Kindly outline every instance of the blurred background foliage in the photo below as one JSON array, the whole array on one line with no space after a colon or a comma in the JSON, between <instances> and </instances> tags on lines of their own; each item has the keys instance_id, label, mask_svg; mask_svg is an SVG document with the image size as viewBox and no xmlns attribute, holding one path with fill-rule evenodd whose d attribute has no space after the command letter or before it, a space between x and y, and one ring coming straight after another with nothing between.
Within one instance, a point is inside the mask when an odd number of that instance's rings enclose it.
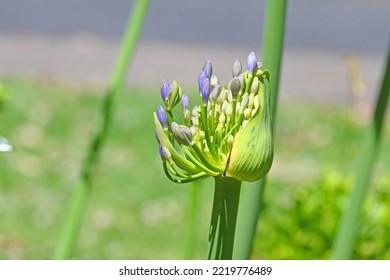
<instances>
[{"instance_id":1,"label":"blurred background foliage","mask_svg":"<svg viewBox=\"0 0 390 280\"><path fill-rule=\"evenodd\" d=\"M92 138L99 116L102 98L119 46L119 40L133 1L101 1L3 0L0 12L0 133L16 147L14 152L0 155L0 259L52 259L75 186L80 174L86 148ZM362 136L369 121L381 74L381 68L390 30L388 1L348 0L295 0L288 7L284 57L280 91L282 100L278 105L274 164L269 177L252 257L256 259L328 259L340 217L353 183L353 174L357 156L361 151ZM191 186L172 184L164 175L156 143L152 114L161 101L159 84L163 78L176 79L190 95L195 93L197 76L204 60L211 58L215 71L224 83L230 76L231 63L238 57L242 62L251 50L260 50L264 1L252 0L234 1L225 6L225 0L205 1L152 1L141 40L129 76L130 85L122 95L113 116L113 123L94 174L91 191L74 259L175 259L183 257ZM364 207L362 225L353 255L354 259L390 259L390 128L387 116L380 149ZM213 192L211 179L199 182L200 196L193 259L204 259L207 251L207 238Z\"/></svg>"},{"instance_id":2,"label":"blurred background foliage","mask_svg":"<svg viewBox=\"0 0 390 280\"><path fill-rule=\"evenodd\" d=\"M0 157L0 214L0 259L51 259L55 248L69 201L82 161L83 153L98 115L102 92L91 89L27 79L3 79L3 91L9 96L0 115L2 133L12 141L16 148L15 152ZM276 157L264 198L265 206L262 211L252 258L271 259L326 259L330 257L330 251L338 221L352 183L353 162L360 149L362 128L365 124L361 114L353 109L353 102L348 106L303 99L282 101L278 110L276 138ZM190 186L170 183L163 173L155 139L151 113L160 101L159 89L130 88L121 96L107 144L96 170L92 192L74 258L83 259L177 259L183 252L187 207L189 200ZM390 169L390 132L386 126L380 154L364 210L362 229L354 253L355 259L386 259L390 257ZM213 192L207 179L199 185L201 189L196 244L193 258L200 259L205 257L209 217Z\"/></svg>"}]
</instances>

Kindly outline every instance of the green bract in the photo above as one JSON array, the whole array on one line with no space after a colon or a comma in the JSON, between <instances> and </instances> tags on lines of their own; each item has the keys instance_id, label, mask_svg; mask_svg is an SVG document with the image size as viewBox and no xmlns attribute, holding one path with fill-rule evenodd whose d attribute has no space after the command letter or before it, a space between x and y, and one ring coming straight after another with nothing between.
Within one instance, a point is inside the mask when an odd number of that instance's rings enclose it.
<instances>
[{"instance_id":1,"label":"green bract","mask_svg":"<svg viewBox=\"0 0 390 280\"><path fill-rule=\"evenodd\" d=\"M261 64L257 61L253 51L248 57L248 70L241 73L242 65L237 59L233 64L233 79L226 85L219 85L218 77L212 74L211 62L205 63L203 70L199 76L198 84L199 88L200 104L188 111L188 98L175 81L169 85L164 81L162 92L165 107L160 106L154 116L154 121L156 128L156 135L165 173L174 182L182 183L205 177L222 175L242 181L256 181L265 176L271 167L273 158L273 141L269 91L269 71L261 69ZM173 113L173 109L181 100L184 124L176 123Z\"/></svg>"}]
</instances>

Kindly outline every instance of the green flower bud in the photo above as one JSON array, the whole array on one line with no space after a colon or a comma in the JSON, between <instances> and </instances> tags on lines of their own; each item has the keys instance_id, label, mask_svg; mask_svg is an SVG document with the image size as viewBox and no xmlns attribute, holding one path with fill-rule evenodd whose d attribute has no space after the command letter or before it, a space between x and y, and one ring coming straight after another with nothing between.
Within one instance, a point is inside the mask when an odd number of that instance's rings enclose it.
<instances>
[{"instance_id":1,"label":"green flower bud","mask_svg":"<svg viewBox=\"0 0 390 280\"><path fill-rule=\"evenodd\" d=\"M261 109L256 111L256 113L244 126L237 134L230 153L224 175L230 177L243 181L255 181L260 179L267 174L272 164L273 158L273 140L271 116L268 93L262 92L259 94L264 105Z\"/></svg>"},{"instance_id":2,"label":"green flower bud","mask_svg":"<svg viewBox=\"0 0 390 280\"><path fill-rule=\"evenodd\" d=\"M181 102L182 96L182 89L178 85L176 81L173 81L170 86L171 90L169 95L168 96L165 100L165 106L167 111L170 112L171 112L176 105Z\"/></svg>"},{"instance_id":3,"label":"green flower bud","mask_svg":"<svg viewBox=\"0 0 390 280\"><path fill-rule=\"evenodd\" d=\"M239 93L241 89L241 83L239 78L235 77L232 81L230 87L232 95L232 96L234 100L237 99Z\"/></svg>"}]
</instances>

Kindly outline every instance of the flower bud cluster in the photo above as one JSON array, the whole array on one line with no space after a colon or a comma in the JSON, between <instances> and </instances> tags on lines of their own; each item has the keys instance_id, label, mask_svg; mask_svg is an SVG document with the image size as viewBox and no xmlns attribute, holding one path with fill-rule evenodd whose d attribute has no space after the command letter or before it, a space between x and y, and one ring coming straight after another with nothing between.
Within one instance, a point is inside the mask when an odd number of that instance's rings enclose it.
<instances>
[{"instance_id":1,"label":"flower bud cluster","mask_svg":"<svg viewBox=\"0 0 390 280\"><path fill-rule=\"evenodd\" d=\"M271 166L273 154L272 129L269 105L269 71L261 69L261 64L257 62L256 55L252 51L247 60L247 71L242 72L242 65L239 60L235 61L232 68L233 77L227 85L219 83L218 77L214 75L211 62L206 61L198 78L199 96L199 104L189 110L189 99L187 95L182 93L180 86L174 81L170 83L164 79L161 89L161 95L165 106L159 106L154 116L157 139L165 173L174 182L182 183L205 177L222 175L245 181L254 181L265 175ZM179 124L175 121L173 110L178 103L181 103L184 124Z\"/></svg>"}]
</instances>

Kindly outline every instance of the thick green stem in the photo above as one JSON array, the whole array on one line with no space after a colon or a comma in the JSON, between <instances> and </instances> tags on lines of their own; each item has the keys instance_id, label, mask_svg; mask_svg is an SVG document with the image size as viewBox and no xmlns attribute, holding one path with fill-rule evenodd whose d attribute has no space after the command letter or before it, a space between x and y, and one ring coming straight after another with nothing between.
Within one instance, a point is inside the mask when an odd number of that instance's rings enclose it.
<instances>
[{"instance_id":1,"label":"thick green stem","mask_svg":"<svg viewBox=\"0 0 390 280\"><path fill-rule=\"evenodd\" d=\"M271 110L274 121L275 119L280 71L284 39L285 19L287 4L287 0L267 0L266 5L263 41L263 68L270 70L271 94ZM262 198L266 180L263 179L258 182L252 183L244 183L243 188L242 200L240 203L241 206L239 210L237 233L236 238L237 240L234 252L234 259L249 259L252 249L253 241L256 231L258 218L262 203ZM273 126L275 128L275 121Z\"/></svg>"},{"instance_id":2,"label":"thick green stem","mask_svg":"<svg viewBox=\"0 0 390 280\"><path fill-rule=\"evenodd\" d=\"M215 260L231 260L233 257L233 252L235 236L236 224L239 203L241 182L231 178L219 176L215 177L215 185L214 198L209 233L209 238L208 259Z\"/></svg>"},{"instance_id":3,"label":"thick green stem","mask_svg":"<svg viewBox=\"0 0 390 280\"><path fill-rule=\"evenodd\" d=\"M58 259L67 259L71 256L74 244L77 238L81 223L83 214L90 191L91 187L90 181L93 167L96 163L102 146L107 134L113 110L113 105L124 85L128 67L131 61L143 24L149 4L149 0L137 0L128 21L121 49L117 61L102 108L100 121L98 125L96 133L89 147L81 174L80 182L76 187L65 222L55 257Z\"/></svg>"},{"instance_id":4,"label":"thick green stem","mask_svg":"<svg viewBox=\"0 0 390 280\"><path fill-rule=\"evenodd\" d=\"M367 129L361 151L362 151L357 161L358 165L355 171L355 185L350 194L349 202L343 214L333 247L332 256L333 259L350 259L352 255L354 245L358 234L361 214L362 209L369 185L373 167L379 147L379 142L385 114L387 107L390 91L390 43L389 45L388 54L386 67L384 72L382 84L377 101L374 116L370 125Z\"/></svg>"}]
</instances>

